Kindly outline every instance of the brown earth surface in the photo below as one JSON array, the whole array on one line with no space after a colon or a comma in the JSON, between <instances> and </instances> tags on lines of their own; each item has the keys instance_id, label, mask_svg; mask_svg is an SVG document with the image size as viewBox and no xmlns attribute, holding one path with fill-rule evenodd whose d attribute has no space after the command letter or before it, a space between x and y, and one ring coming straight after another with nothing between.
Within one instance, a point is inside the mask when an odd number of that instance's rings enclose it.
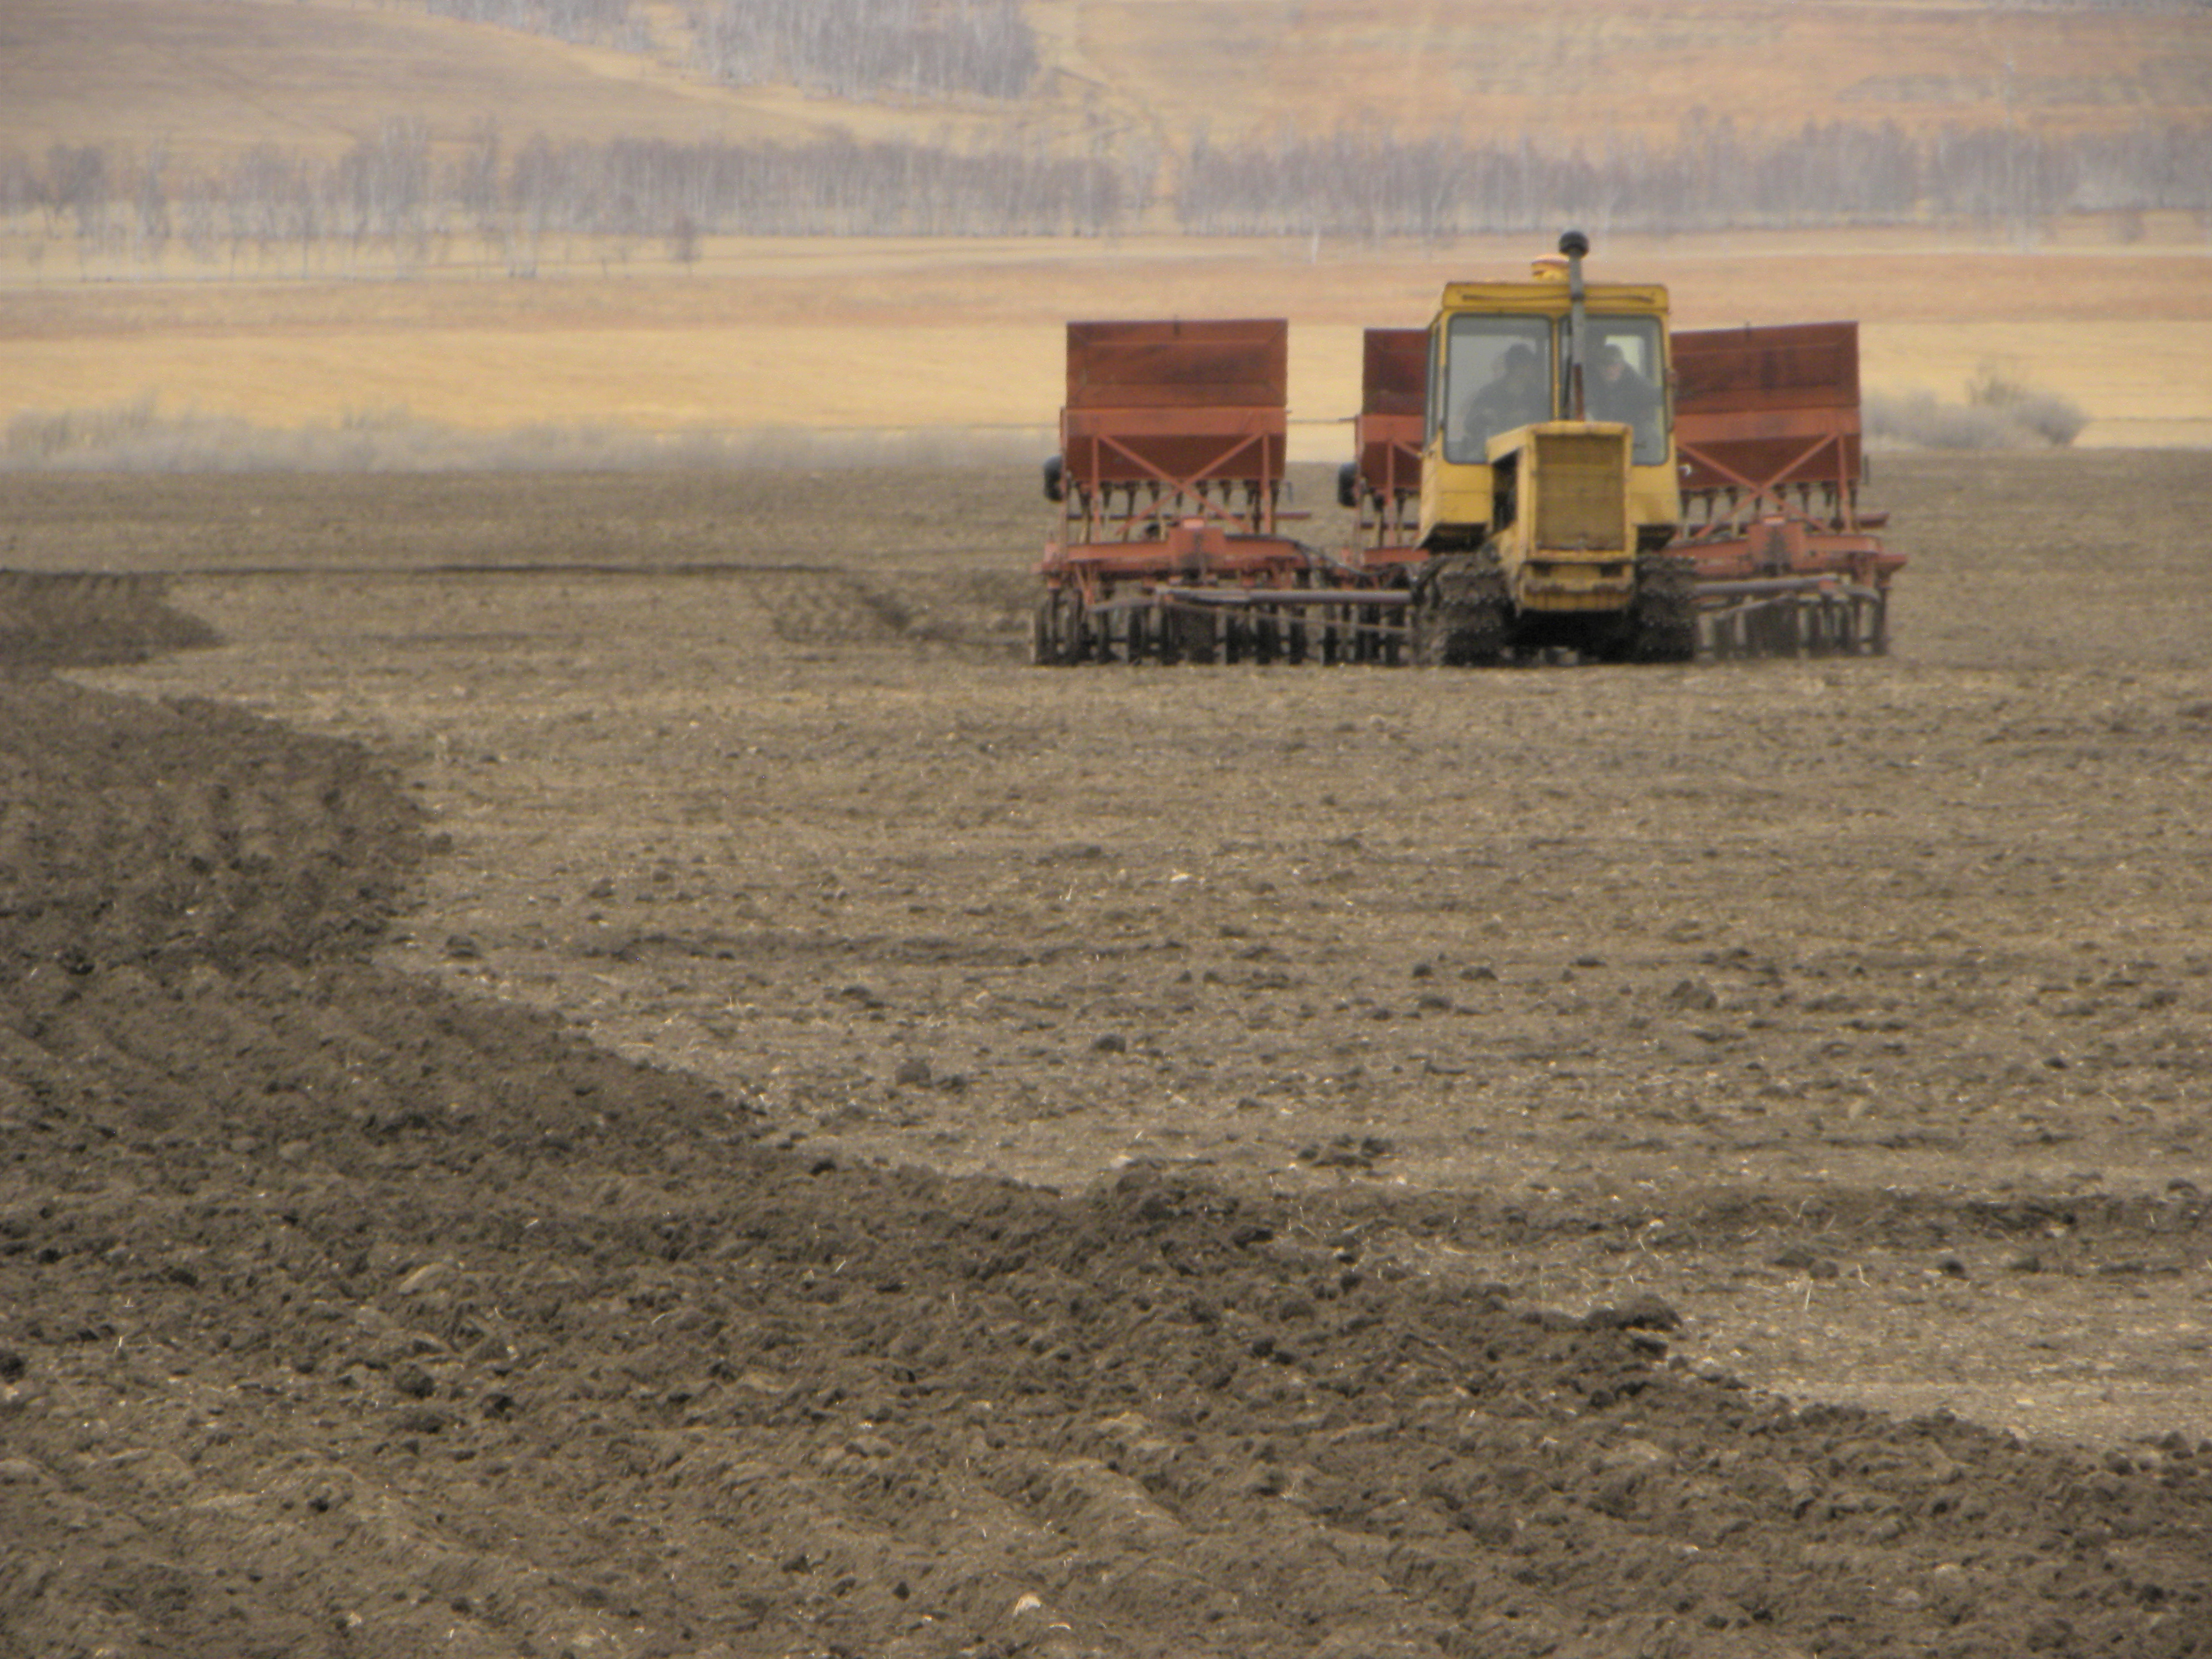
<instances>
[{"instance_id":1,"label":"brown earth surface","mask_svg":"<svg viewBox=\"0 0 2212 1659\"><path fill-rule=\"evenodd\" d=\"M1905 571L1890 658L1632 670L1029 669L1026 562L1045 528L1032 474L990 471L643 477L8 478L0 601L0 1654L1458 1655L2212 1653L2212 1225L2202 1193L2212 1121L2212 613L2201 543L2212 486L2197 455L2106 453L1878 462Z\"/></svg>"}]
</instances>

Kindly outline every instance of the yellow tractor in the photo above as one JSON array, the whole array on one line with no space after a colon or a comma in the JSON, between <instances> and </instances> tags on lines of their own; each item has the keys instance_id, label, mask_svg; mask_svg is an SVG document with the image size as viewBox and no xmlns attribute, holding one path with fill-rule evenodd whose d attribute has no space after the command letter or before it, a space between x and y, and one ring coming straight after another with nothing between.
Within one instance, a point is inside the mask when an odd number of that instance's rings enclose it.
<instances>
[{"instance_id":1,"label":"yellow tractor","mask_svg":"<svg viewBox=\"0 0 2212 1659\"><path fill-rule=\"evenodd\" d=\"M1526 282L1450 283L1428 337L1428 398L1421 465L1418 543L1425 557L1415 568L1407 626L1413 659L1434 665L1474 665L1557 648L1607 660L1688 661L1698 649L1696 564L1669 548L1683 516L1674 435L1668 295L1660 285L1584 284L1582 268L1588 238L1571 230Z\"/></svg>"}]
</instances>

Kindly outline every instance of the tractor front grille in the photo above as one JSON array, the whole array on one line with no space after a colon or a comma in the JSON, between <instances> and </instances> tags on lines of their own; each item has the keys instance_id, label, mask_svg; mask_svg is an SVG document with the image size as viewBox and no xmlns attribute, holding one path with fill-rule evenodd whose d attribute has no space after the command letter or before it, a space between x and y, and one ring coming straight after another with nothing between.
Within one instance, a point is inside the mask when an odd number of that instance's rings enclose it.
<instances>
[{"instance_id":1,"label":"tractor front grille","mask_svg":"<svg viewBox=\"0 0 2212 1659\"><path fill-rule=\"evenodd\" d=\"M1546 550L1626 550L1627 540L1626 431L1535 434L1537 496L1536 545Z\"/></svg>"}]
</instances>

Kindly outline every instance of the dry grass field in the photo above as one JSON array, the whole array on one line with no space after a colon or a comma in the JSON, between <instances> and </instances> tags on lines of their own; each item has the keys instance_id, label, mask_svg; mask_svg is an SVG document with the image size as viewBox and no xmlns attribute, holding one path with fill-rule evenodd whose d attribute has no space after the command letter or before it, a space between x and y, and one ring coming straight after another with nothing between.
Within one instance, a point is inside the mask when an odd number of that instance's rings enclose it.
<instances>
[{"instance_id":1,"label":"dry grass field","mask_svg":"<svg viewBox=\"0 0 2212 1659\"><path fill-rule=\"evenodd\" d=\"M1062 324L1084 317L1274 315L1291 319L1291 412L1300 459L1334 459L1348 442L1341 425L1358 408L1360 330L1424 323L1443 280L1519 273L1538 246L1497 239L1442 248L1238 242L788 241L714 243L691 272L606 276L587 262L527 282L452 276L416 281L34 283L0 289L0 422L30 411L89 410L150 398L171 416L198 412L276 428L392 415L478 433L532 426L678 430L981 428L1048 434L1062 399ZM1985 364L2073 399L2089 416L2089 446L2212 441L2212 251L2199 244L2051 246L2021 252L1919 234L1827 234L1598 241L1594 276L1668 283L1682 327L1856 317L1863 324L1863 382L1871 392L1929 391L1951 398Z\"/></svg>"}]
</instances>

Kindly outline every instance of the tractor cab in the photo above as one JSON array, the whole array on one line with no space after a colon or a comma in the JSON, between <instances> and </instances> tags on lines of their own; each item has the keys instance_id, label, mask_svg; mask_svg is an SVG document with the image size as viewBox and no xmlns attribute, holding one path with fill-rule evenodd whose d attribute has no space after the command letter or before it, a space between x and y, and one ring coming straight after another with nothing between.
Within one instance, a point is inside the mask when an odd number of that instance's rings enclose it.
<instances>
[{"instance_id":1,"label":"tractor cab","mask_svg":"<svg viewBox=\"0 0 2212 1659\"><path fill-rule=\"evenodd\" d=\"M1655 285L1583 284L1579 261L1587 244L1571 232L1564 258L1539 260L1527 282L1448 284L1430 332L1429 394L1421 477L1419 542L1433 552L1476 548L1503 529L1514 484L1498 468L1519 469L1527 442L1511 437L1544 426L1619 427L1622 501L1632 550L1663 546L1681 516L1672 430L1666 290Z\"/></svg>"}]
</instances>

